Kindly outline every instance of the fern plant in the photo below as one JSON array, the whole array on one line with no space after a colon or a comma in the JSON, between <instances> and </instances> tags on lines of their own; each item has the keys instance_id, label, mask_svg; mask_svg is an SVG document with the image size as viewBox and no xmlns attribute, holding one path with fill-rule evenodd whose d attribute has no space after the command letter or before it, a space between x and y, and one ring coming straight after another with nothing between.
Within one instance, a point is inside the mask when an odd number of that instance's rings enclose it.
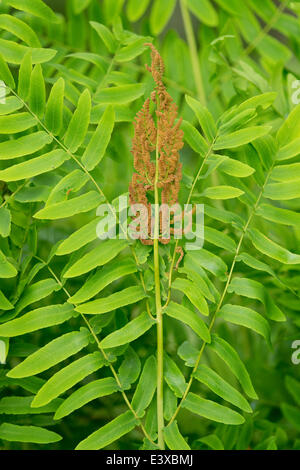
<instances>
[{"instance_id":1,"label":"fern plant","mask_svg":"<svg viewBox=\"0 0 300 470\"><path fill-rule=\"evenodd\" d=\"M300 447L299 376L299 291L300 105L294 101L297 90L299 33L298 2L247 1L191 0L65 1L61 12L41 0L4 0L0 6L0 77L2 81L0 112L0 356L0 437L2 449L173 449L296 449ZM204 232L195 239L199 249L190 250L191 241L172 236L160 240L159 212L155 214L154 240L132 240L126 232L127 215L133 202L162 202L177 203L204 206ZM117 214L117 237L100 241L110 216ZM182 19L185 41L168 23L178 16ZM96 210L105 203L108 216ZM119 195L129 202L120 207Z\"/></svg>"}]
</instances>

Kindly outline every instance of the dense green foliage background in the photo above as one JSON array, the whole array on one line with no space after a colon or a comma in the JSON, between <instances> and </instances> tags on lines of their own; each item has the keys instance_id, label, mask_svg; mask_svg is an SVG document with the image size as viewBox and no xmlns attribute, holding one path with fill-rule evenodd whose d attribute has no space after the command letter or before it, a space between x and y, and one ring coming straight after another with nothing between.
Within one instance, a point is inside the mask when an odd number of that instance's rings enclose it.
<instances>
[{"instance_id":1,"label":"dense green foliage background","mask_svg":"<svg viewBox=\"0 0 300 470\"><path fill-rule=\"evenodd\" d=\"M182 115L186 144L180 155L184 170L179 202L205 203L205 250L187 253L175 277L186 280L172 286L172 308L164 315L165 373L165 420L167 425L180 403L197 357L202 350L198 379L192 382L193 398L177 414L172 428L164 435L169 449L300 449L300 369L295 342L300 339L300 244L300 126L299 84L300 76L300 2L285 0L73 0L64 1L4 0L0 4L0 77L6 86L0 109L0 360L0 449L74 449L80 442L82 448L139 449L153 448L128 410L123 394L131 402L138 383L134 404L148 436L156 442L155 393L156 333L146 313L146 294L151 312L155 315L152 249L137 242L128 247L114 240L103 248L95 234L97 205L127 193L133 170L131 150L134 117L153 88L153 80L143 65L151 60L145 42L154 42L166 64L166 85ZM160 248L163 304L168 298L168 278L174 250L174 243ZM128 330L111 341L104 361L97 342L131 322L143 318L143 326L134 324L130 347ZM119 304L111 297L106 308L92 316L94 305L72 309L85 301L104 298L129 288L127 305L123 293ZM100 379L92 397L84 402L82 387ZM122 424L118 421L88 442L83 440L121 415ZM189 312L186 322L176 308L176 302ZM197 335L189 326L196 315L200 331ZM210 332L217 335L209 347L208 328L212 320ZM107 284L103 281L103 268L110 278ZM120 382L116 385L109 362ZM43 346L51 344L48 356ZM66 402L74 411L65 411ZM195 395L211 402L200 402ZM149 390L149 398L140 392Z\"/></svg>"}]
</instances>

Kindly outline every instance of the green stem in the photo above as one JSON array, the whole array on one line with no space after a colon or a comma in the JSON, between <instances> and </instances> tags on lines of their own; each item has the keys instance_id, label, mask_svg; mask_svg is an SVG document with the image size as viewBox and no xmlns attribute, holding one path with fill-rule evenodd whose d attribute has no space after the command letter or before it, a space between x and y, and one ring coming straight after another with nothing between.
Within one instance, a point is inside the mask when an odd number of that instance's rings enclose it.
<instances>
[{"instance_id":1,"label":"green stem","mask_svg":"<svg viewBox=\"0 0 300 470\"><path fill-rule=\"evenodd\" d=\"M164 427L163 384L163 320L161 298L160 275L159 250L160 215L159 208L159 198L158 185L159 171L158 162L159 158L158 143L158 137L157 135L156 156L156 172L154 188L155 198L155 215L154 238L154 265L155 287L156 316L157 328L157 411L158 433L158 445L160 449L164 449L164 438L163 431Z\"/></svg>"},{"instance_id":2,"label":"green stem","mask_svg":"<svg viewBox=\"0 0 300 470\"><path fill-rule=\"evenodd\" d=\"M202 75L201 71L196 42L195 38L192 24L189 12L186 4L186 0L180 0L181 11L188 43L191 59L193 71L194 78L198 96L199 99L204 106L206 106L206 98L204 88Z\"/></svg>"},{"instance_id":3,"label":"green stem","mask_svg":"<svg viewBox=\"0 0 300 470\"><path fill-rule=\"evenodd\" d=\"M108 68L105 74L97 88L97 91L101 90L101 89L107 85L107 80L115 64L115 60L116 56L120 49L121 46L120 43L116 50L114 55L110 60Z\"/></svg>"},{"instance_id":4,"label":"green stem","mask_svg":"<svg viewBox=\"0 0 300 470\"><path fill-rule=\"evenodd\" d=\"M270 31L277 22L280 17L289 4L289 0L284 0L286 1L282 2L270 20L255 38L252 43L251 42L245 50L244 49L243 55L247 56L251 54L261 42L264 38Z\"/></svg>"},{"instance_id":5,"label":"green stem","mask_svg":"<svg viewBox=\"0 0 300 470\"><path fill-rule=\"evenodd\" d=\"M158 246L158 239L154 239L154 259L155 281L156 312L157 330L157 408L158 430L158 444L160 449L164 449L164 441L163 430L164 426L163 403L163 319L161 302L160 283L159 259Z\"/></svg>"}]
</instances>

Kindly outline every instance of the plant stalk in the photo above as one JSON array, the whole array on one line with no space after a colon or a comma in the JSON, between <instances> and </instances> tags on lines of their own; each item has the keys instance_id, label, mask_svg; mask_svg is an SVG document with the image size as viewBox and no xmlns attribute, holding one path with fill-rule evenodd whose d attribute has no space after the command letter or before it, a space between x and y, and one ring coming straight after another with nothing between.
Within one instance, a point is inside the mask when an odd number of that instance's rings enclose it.
<instances>
[{"instance_id":1,"label":"plant stalk","mask_svg":"<svg viewBox=\"0 0 300 470\"><path fill-rule=\"evenodd\" d=\"M158 447L163 450L165 448L164 443L164 434L163 436L164 424L163 387L163 330L163 319L161 299L160 276L159 249L160 214L159 209L159 203L158 180L159 174L158 161L159 157L158 152L158 138L157 136L156 155L156 172L154 189L155 197L155 214L154 237L154 266L155 288L156 315L157 329L157 411L158 433Z\"/></svg>"},{"instance_id":2,"label":"plant stalk","mask_svg":"<svg viewBox=\"0 0 300 470\"><path fill-rule=\"evenodd\" d=\"M186 0L180 0L181 11L185 30L186 35L190 52L194 78L198 97L201 102L203 106L206 106L206 99L203 82L196 42L195 38L192 24L189 12L186 4Z\"/></svg>"}]
</instances>

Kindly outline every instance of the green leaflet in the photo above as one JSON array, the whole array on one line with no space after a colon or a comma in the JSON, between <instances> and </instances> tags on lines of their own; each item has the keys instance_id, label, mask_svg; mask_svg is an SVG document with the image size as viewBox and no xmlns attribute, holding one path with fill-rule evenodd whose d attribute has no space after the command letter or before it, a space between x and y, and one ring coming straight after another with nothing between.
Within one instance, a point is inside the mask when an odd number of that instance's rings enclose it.
<instances>
[{"instance_id":1,"label":"green leaflet","mask_svg":"<svg viewBox=\"0 0 300 470\"><path fill-rule=\"evenodd\" d=\"M15 196L14 200L22 203L39 202L45 202L47 199L49 195L49 188L45 186L26 186L28 187L23 187Z\"/></svg>"},{"instance_id":2,"label":"green leaflet","mask_svg":"<svg viewBox=\"0 0 300 470\"><path fill-rule=\"evenodd\" d=\"M221 309L219 312L219 317L234 324L243 326L252 330L264 337L269 344L270 342L270 327L266 319L256 312L250 308L236 305L226 304Z\"/></svg>"},{"instance_id":3,"label":"green leaflet","mask_svg":"<svg viewBox=\"0 0 300 470\"><path fill-rule=\"evenodd\" d=\"M61 256L72 253L78 250L92 241L96 240L97 236L97 231L96 233L97 226L101 218L98 218L93 220L73 233L57 247L56 255Z\"/></svg>"},{"instance_id":4,"label":"green leaflet","mask_svg":"<svg viewBox=\"0 0 300 470\"><path fill-rule=\"evenodd\" d=\"M46 5L43 1L39 0L30 0L30 2L27 0L5 0L5 3L11 6L16 9L27 12L44 20L56 23L58 19L52 9Z\"/></svg>"},{"instance_id":5,"label":"green leaflet","mask_svg":"<svg viewBox=\"0 0 300 470\"><path fill-rule=\"evenodd\" d=\"M216 160L220 159L221 161L219 168L221 171L231 176L242 178L247 177L253 174L255 171L253 168L246 164L232 158L226 157L222 155L220 156L215 154L210 157L212 160Z\"/></svg>"},{"instance_id":6,"label":"green leaflet","mask_svg":"<svg viewBox=\"0 0 300 470\"><path fill-rule=\"evenodd\" d=\"M85 284L77 291L75 295L71 297L68 301L76 305L85 302L93 297L103 290L107 286L116 280L120 278L129 274L135 273L137 270L137 266L130 258L122 259L122 264L118 261L111 263L99 270L96 274L89 278Z\"/></svg>"},{"instance_id":7,"label":"green leaflet","mask_svg":"<svg viewBox=\"0 0 300 470\"><path fill-rule=\"evenodd\" d=\"M53 431L49 431L43 428L34 426L21 426L13 424L7 423L2 423L0 426L0 438L6 441L19 442L27 442L41 444L45 444L52 443L60 441L62 437Z\"/></svg>"},{"instance_id":8,"label":"green leaflet","mask_svg":"<svg viewBox=\"0 0 300 470\"><path fill-rule=\"evenodd\" d=\"M164 430L164 434L165 440L170 450L190 450L189 446L181 434L178 428L177 421L173 421L172 424L168 425Z\"/></svg>"},{"instance_id":9,"label":"green leaflet","mask_svg":"<svg viewBox=\"0 0 300 470\"><path fill-rule=\"evenodd\" d=\"M258 300L264 304L267 317L275 321L286 321L286 317L272 299L264 285L256 281L250 279L242 278L235 277L231 282L228 288L228 292L231 293L233 292L240 295Z\"/></svg>"},{"instance_id":10,"label":"green leaflet","mask_svg":"<svg viewBox=\"0 0 300 470\"><path fill-rule=\"evenodd\" d=\"M17 275L17 271L15 267L8 261L6 257L0 249L0 278L11 278L16 276Z\"/></svg>"},{"instance_id":11,"label":"green leaflet","mask_svg":"<svg viewBox=\"0 0 300 470\"><path fill-rule=\"evenodd\" d=\"M244 364L240 358L238 354L232 346L223 339L218 336L214 334L212 336L212 340L208 347L214 351L228 366L232 372L236 377L239 381L245 392L250 398L254 399L258 399L257 395L254 389L248 372Z\"/></svg>"},{"instance_id":12,"label":"green leaflet","mask_svg":"<svg viewBox=\"0 0 300 470\"><path fill-rule=\"evenodd\" d=\"M113 107L109 106L104 113L92 138L88 145L82 158L82 162L87 169L87 170L91 171L97 166L104 156L105 152L110 141L113 129L114 128L115 116Z\"/></svg>"},{"instance_id":13,"label":"green leaflet","mask_svg":"<svg viewBox=\"0 0 300 470\"><path fill-rule=\"evenodd\" d=\"M138 84L133 84L117 86L109 88L102 89L97 92L94 96L94 100L99 103L108 105L112 105L117 104L117 105L130 103L130 102L134 101L144 95L145 89L145 85L137 83Z\"/></svg>"},{"instance_id":14,"label":"green leaflet","mask_svg":"<svg viewBox=\"0 0 300 470\"><path fill-rule=\"evenodd\" d=\"M102 40L109 52L113 53L117 47L117 43L113 35L109 29L104 25L94 21L89 22L93 28L97 33Z\"/></svg>"},{"instance_id":15,"label":"green leaflet","mask_svg":"<svg viewBox=\"0 0 300 470\"><path fill-rule=\"evenodd\" d=\"M191 263L185 262L185 264L183 268L179 268L178 271L180 273L186 274L187 278L191 280L194 286L203 296L209 300L214 303L215 299L209 289L204 279L197 271L197 267L192 265Z\"/></svg>"},{"instance_id":16,"label":"green leaflet","mask_svg":"<svg viewBox=\"0 0 300 470\"><path fill-rule=\"evenodd\" d=\"M4 295L2 291L0 291L0 309L3 310L10 310L14 308L13 306L9 301Z\"/></svg>"},{"instance_id":17,"label":"green leaflet","mask_svg":"<svg viewBox=\"0 0 300 470\"><path fill-rule=\"evenodd\" d=\"M107 349L117 347L124 344L130 343L136 339L141 336L152 327L155 322L152 320L146 312L145 312L136 318L132 320L126 325L122 328L112 333L102 340L100 344L103 349Z\"/></svg>"},{"instance_id":18,"label":"green leaflet","mask_svg":"<svg viewBox=\"0 0 300 470\"><path fill-rule=\"evenodd\" d=\"M165 0L164 3L160 2L159 0L155 0L151 10L150 19L150 26L152 34L155 36L160 34L166 26L172 15L176 5L176 0Z\"/></svg>"},{"instance_id":19,"label":"green leaflet","mask_svg":"<svg viewBox=\"0 0 300 470\"><path fill-rule=\"evenodd\" d=\"M24 112L25 113L13 114L6 116L0 116L0 134L13 134L22 132L33 127L37 124L36 120L30 113Z\"/></svg>"},{"instance_id":20,"label":"green leaflet","mask_svg":"<svg viewBox=\"0 0 300 470\"><path fill-rule=\"evenodd\" d=\"M149 406L153 398L154 394L156 390L156 383L153 379L156 375L156 367L157 369L156 359L154 356L150 356L146 361L143 369L136 389L132 400L131 404L138 417L143 417L145 409Z\"/></svg>"},{"instance_id":21,"label":"green leaflet","mask_svg":"<svg viewBox=\"0 0 300 470\"><path fill-rule=\"evenodd\" d=\"M67 153L62 150L55 150L42 156L34 158L25 162L14 165L9 168L0 171L0 179L7 182L12 181L19 181L19 180L31 178L38 175L52 171L62 165L69 157Z\"/></svg>"},{"instance_id":22,"label":"green leaflet","mask_svg":"<svg viewBox=\"0 0 300 470\"><path fill-rule=\"evenodd\" d=\"M194 394L190 392L187 397L182 406L192 412L213 421L219 422L224 424L237 425L243 424L245 420L240 414L224 406L218 404L212 401L201 398Z\"/></svg>"},{"instance_id":23,"label":"green leaflet","mask_svg":"<svg viewBox=\"0 0 300 470\"><path fill-rule=\"evenodd\" d=\"M61 287L59 285L55 280L51 278L52 279L46 279L35 283L26 288L25 292L17 303L15 308L16 314L17 314L27 307L29 305L39 301L44 298L48 296L55 291L60 290Z\"/></svg>"},{"instance_id":24,"label":"green leaflet","mask_svg":"<svg viewBox=\"0 0 300 470\"><path fill-rule=\"evenodd\" d=\"M220 397L234 405L242 410L252 414L252 410L246 399L233 387L215 372L210 368L205 365L200 364L193 376L199 381L204 384Z\"/></svg>"},{"instance_id":25,"label":"green leaflet","mask_svg":"<svg viewBox=\"0 0 300 470\"><path fill-rule=\"evenodd\" d=\"M236 244L233 239L222 232L218 230L216 230L210 227L205 226L204 230L204 234L205 240L206 241L226 250L230 252L235 253L236 251Z\"/></svg>"},{"instance_id":26,"label":"green leaflet","mask_svg":"<svg viewBox=\"0 0 300 470\"><path fill-rule=\"evenodd\" d=\"M132 347L129 346L126 350L124 358L122 362L118 371L118 378L121 385L121 390L129 390L132 384L136 382L140 374L141 368L141 362L139 357Z\"/></svg>"},{"instance_id":27,"label":"green leaflet","mask_svg":"<svg viewBox=\"0 0 300 470\"><path fill-rule=\"evenodd\" d=\"M18 82L18 95L24 100L26 100L28 96L30 87L31 76L32 70L32 53L29 49L25 54L21 62L19 71Z\"/></svg>"},{"instance_id":28,"label":"green leaflet","mask_svg":"<svg viewBox=\"0 0 300 470\"><path fill-rule=\"evenodd\" d=\"M96 191L91 191L87 193L69 200L64 201L49 205L35 214L33 218L40 219L48 219L52 220L65 218L73 216L80 213L88 212L95 208L99 206L103 199Z\"/></svg>"},{"instance_id":29,"label":"green leaflet","mask_svg":"<svg viewBox=\"0 0 300 470\"><path fill-rule=\"evenodd\" d=\"M192 253L194 254L192 255L188 253L186 256L186 262L191 258L192 263L204 268L213 274L217 277L219 277L222 281L226 280L227 267L223 260L219 257L211 253L204 249L200 249L202 250Z\"/></svg>"},{"instance_id":30,"label":"green leaflet","mask_svg":"<svg viewBox=\"0 0 300 470\"><path fill-rule=\"evenodd\" d=\"M178 400L176 396L172 390L171 390L167 384L164 384L164 416L165 420L169 422L172 418L177 408Z\"/></svg>"},{"instance_id":31,"label":"green leaflet","mask_svg":"<svg viewBox=\"0 0 300 470\"><path fill-rule=\"evenodd\" d=\"M195 152L199 154L203 157L208 153L209 149L208 145L203 137L196 128L192 126L189 122L185 121L183 121L181 127L184 132L184 140L192 149Z\"/></svg>"},{"instance_id":32,"label":"green leaflet","mask_svg":"<svg viewBox=\"0 0 300 470\"><path fill-rule=\"evenodd\" d=\"M70 414L74 411L82 407L86 404L100 397L109 395L119 390L119 388L114 378L107 378L101 379L91 382L77 390L72 394L60 405L55 414L54 419L58 420Z\"/></svg>"},{"instance_id":33,"label":"green leaflet","mask_svg":"<svg viewBox=\"0 0 300 470\"><path fill-rule=\"evenodd\" d=\"M153 440L157 437L157 425L156 404L156 400L154 399L150 405L146 415L145 428ZM152 448L154 447L150 446L148 447Z\"/></svg>"},{"instance_id":34,"label":"green leaflet","mask_svg":"<svg viewBox=\"0 0 300 470\"><path fill-rule=\"evenodd\" d=\"M214 8L209 0L201 0L200 2L196 0L187 0L187 5L191 12L203 23L207 25L212 27L217 26L219 21L218 18L216 10Z\"/></svg>"},{"instance_id":35,"label":"green leaflet","mask_svg":"<svg viewBox=\"0 0 300 470\"><path fill-rule=\"evenodd\" d=\"M39 64L47 62L53 58L56 55L57 51L52 49L46 48L31 48L4 39L0 39L0 53L3 57L8 63L17 64L21 64L23 59L27 52L31 52L32 56L32 64Z\"/></svg>"},{"instance_id":36,"label":"green leaflet","mask_svg":"<svg viewBox=\"0 0 300 470\"><path fill-rule=\"evenodd\" d=\"M0 326L0 336L5 337L14 337L18 336L52 326L60 324L72 318L73 314L73 310L72 305L64 304L62 305L57 305L42 307L27 313L21 317L5 323Z\"/></svg>"},{"instance_id":37,"label":"green leaflet","mask_svg":"<svg viewBox=\"0 0 300 470\"><path fill-rule=\"evenodd\" d=\"M185 365L188 367L194 367L197 361L198 356L199 352L198 349L193 346L189 341L185 341L179 347L177 352L179 357L184 361L185 361Z\"/></svg>"},{"instance_id":38,"label":"green leaflet","mask_svg":"<svg viewBox=\"0 0 300 470\"><path fill-rule=\"evenodd\" d=\"M288 143L279 149L276 158L276 160L281 160L279 161L287 160L294 157L300 153L300 138L297 138L291 142Z\"/></svg>"},{"instance_id":39,"label":"green leaflet","mask_svg":"<svg viewBox=\"0 0 300 470\"><path fill-rule=\"evenodd\" d=\"M257 209L256 214L262 217L267 220L277 223L290 226L299 227L300 221L300 214L294 211L277 207L269 204L261 204Z\"/></svg>"},{"instance_id":40,"label":"green leaflet","mask_svg":"<svg viewBox=\"0 0 300 470\"><path fill-rule=\"evenodd\" d=\"M0 79L10 87L10 88L15 89L15 82L13 77L7 64L4 60L1 54L0 55ZM4 104L2 103L1 103L2 105ZM0 19L1 21L1 16Z\"/></svg>"},{"instance_id":41,"label":"green leaflet","mask_svg":"<svg viewBox=\"0 0 300 470\"><path fill-rule=\"evenodd\" d=\"M0 115L2 116L10 114L15 112L23 108L23 104L22 103L18 98L14 96L9 96L11 97L6 98L5 103L0 103Z\"/></svg>"},{"instance_id":42,"label":"green leaflet","mask_svg":"<svg viewBox=\"0 0 300 470\"><path fill-rule=\"evenodd\" d=\"M177 278L173 283L172 285L172 289L175 289L180 291L184 293L195 307L204 315L207 316L209 315L209 309L207 303L205 299L200 292L195 290L193 283L188 280L184 279Z\"/></svg>"},{"instance_id":43,"label":"green leaflet","mask_svg":"<svg viewBox=\"0 0 300 470\"><path fill-rule=\"evenodd\" d=\"M262 127L250 127L246 129L242 129L234 132L231 134L221 136L216 139L216 143L214 144L213 149L216 150L226 149L238 147L249 143L269 133L272 128L268 126Z\"/></svg>"},{"instance_id":44,"label":"green leaflet","mask_svg":"<svg viewBox=\"0 0 300 470\"><path fill-rule=\"evenodd\" d=\"M214 120L211 114L207 109L208 108L203 107L199 101L187 95L185 97L186 101L189 106L194 112L205 135L208 141L212 142L217 134L217 128L215 124ZM191 7L191 0L189 3L189 7Z\"/></svg>"},{"instance_id":45,"label":"green leaflet","mask_svg":"<svg viewBox=\"0 0 300 470\"><path fill-rule=\"evenodd\" d=\"M76 308L76 311L86 314L101 314L106 313L121 307L135 303L141 300L146 297L146 295L142 287L138 286L134 286L122 290L111 295L107 297L96 300L83 304Z\"/></svg>"},{"instance_id":46,"label":"green leaflet","mask_svg":"<svg viewBox=\"0 0 300 470\"><path fill-rule=\"evenodd\" d=\"M300 255L292 253L286 249L282 247L267 237L256 229L251 229L251 231L249 232L251 240L256 249L269 257L279 261L285 264L300 264Z\"/></svg>"},{"instance_id":47,"label":"green leaflet","mask_svg":"<svg viewBox=\"0 0 300 470\"><path fill-rule=\"evenodd\" d=\"M253 108L248 108L240 112L239 112L238 108L232 118L228 120L227 118L225 123L220 126L219 131L220 135L229 134L243 127L252 119L256 116L256 110Z\"/></svg>"},{"instance_id":48,"label":"green leaflet","mask_svg":"<svg viewBox=\"0 0 300 470\"><path fill-rule=\"evenodd\" d=\"M78 15L88 7L91 2L91 0L73 0L73 4L74 12L77 16Z\"/></svg>"},{"instance_id":49,"label":"green leaflet","mask_svg":"<svg viewBox=\"0 0 300 470\"><path fill-rule=\"evenodd\" d=\"M37 64L34 68L31 75L29 93L29 105L31 110L34 114L40 118L43 117L45 108L46 100L46 96L45 83L42 68L40 64Z\"/></svg>"},{"instance_id":50,"label":"green leaflet","mask_svg":"<svg viewBox=\"0 0 300 470\"><path fill-rule=\"evenodd\" d=\"M184 377L182 373L175 362L165 353L164 356L164 378L167 384L177 397L182 397L186 390L187 385Z\"/></svg>"},{"instance_id":51,"label":"green leaflet","mask_svg":"<svg viewBox=\"0 0 300 470\"><path fill-rule=\"evenodd\" d=\"M64 275L65 278L70 278L79 276L88 272L97 267L105 265L107 263L117 256L122 250L126 248L127 242L123 240L108 240L106 241L101 241L97 247L88 253L84 256L71 267Z\"/></svg>"},{"instance_id":52,"label":"green leaflet","mask_svg":"<svg viewBox=\"0 0 300 470\"><path fill-rule=\"evenodd\" d=\"M278 183L274 183L276 184L271 183L267 184L264 191L264 197L274 200L288 200L295 199L300 197L300 179L290 182Z\"/></svg>"},{"instance_id":53,"label":"green leaflet","mask_svg":"<svg viewBox=\"0 0 300 470\"><path fill-rule=\"evenodd\" d=\"M278 181L286 182L289 181L300 180L300 163L295 163L293 164L276 166L272 171L270 177L272 179Z\"/></svg>"},{"instance_id":54,"label":"green leaflet","mask_svg":"<svg viewBox=\"0 0 300 470\"><path fill-rule=\"evenodd\" d=\"M16 397L5 397L0 400L0 414L17 415L37 414L46 413L51 413L55 412L60 405L62 401L61 399L55 400L50 404L39 408L40 409L35 409L30 406L35 396L22 397L20 396Z\"/></svg>"},{"instance_id":55,"label":"green leaflet","mask_svg":"<svg viewBox=\"0 0 300 470\"><path fill-rule=\"evenodd\" d=\"M185 307L181 305L176 304L175 302L171 301L165 312L167 315L180 321L186 324L191 327L196 334L204 341L208 343L210 342L210 335L208 329L206 325L200 317L195 313Z\"/></svg>"},{"instance_id":56,"label":"green leaflet","mask_svg":"<svg viewBox=\"0 0 300 470\"><path fill-rule=\"evenodd\" d=\"M234 213L227 210L222 209L210 206L211 205L205 204L204 210L205 214L206 215L214 219L222 222L226 224L231 224L242 228L244 224L244 222L242 218Z\"/></svg>"},{"instance_id":57,"label":"green leaflet","mask_svg":"<svg viewBox=\"0 0 300 470\"><path fill-rule=\"evenodd\" d=\"M272 166L276 157L277 148L276 141L271 135L267 135L262 138L260 138L253 142L252 144L254 148L257 152L260 158L259 166L262 164L265 169L269 170ZM265 185L265 176L261 175L262 177L261 186ZM251 162L251 155L250 160Z\"/></svg>"},{"instance_id":58,"label":"green leaflet","mask_svg":"<svg viewBox=\"0 0 300 470\"><path fill-rule=\"evenodd\" d=\"M115 25L116 21L120 17L122 9L124 2L124 0L116 0L115 2L111 2L108 0L104 0L104 10L106 22L109 24L113 24L113 30L114 34L119 41L124 38L123 37L123 28L122 24L118 25L119 26L118 30Z\"/></svg>"},{"instance_id":59,"label":"green leaflet","mask_svg":"<svg viewBox=\"0 0 300 470\"><path fill-rule=\"evenodd\" d=\"M60 202L66 202L70 196L76 193L85 186L89 179L87 175L81 170L77 169L68 174L58 182L51 192L47 199L46 206L53 205Z\"/></svg>"},{"instance_id":60,"label":"green leaflet","mask_svg":"<svg viewBox=\"0 0 300 470\"><path fill-rule=\"evenodd\" d=\"M129 0L127 3L127 16L129 20L129 21L134 22L138 21L145 12L150 2L150 0Z\"/></svg>"},{"instance_id":61,"label":"green leaflet","mask_svg":"<svg viewBox=\"0 0 300 470\"><path fill-rule=\"evenodd\" d=\"M131 412L127 411L110 422L89 436L84 440L77 445L76 450L97 450L102 449L129 432L136 427L137 421Z\"/></svg>"},{"instance_id":62,"label":"green leaflet","mask_svg":"<svg viewBox=\"0 0 300 470\"><path fill-rule=\"evenodd\" d=\"M279 147L283 147L290 144L297 139L300 138L299 127L298 125L300 116L300 105L298 104L291 112L288 117L284 122L277 134L277 140Z\"/></svg>"},{"instance_id":63,"label":"green leaflet","mask_svg":"<svg viewBox=\"0 0 300 470\"><path fill-rule=\"evenodd\" d=\"M264 271L268 273L276 279L276 275L272 268L267 264L255 258L247 253L242 253L237 257L237 261L241 261L245 263L247 265L252 268L260 271Z\"/></svg>"},{"instance_id":64,"label":"green leaflet","mask_svg":"<svg viewBox=\"0 0 300 470\"><path fill-rule=\"evenodd\" d=\"M261 73L257 73L254 69L253 67L241 60L240 61L240 68L235 70L236 73L248 81L254 84L258 89L259 90L264 93L268 91L270 89L269 86L268 82L264 79Z\"/></svg>"},{"instance_id":65,"label":"green leaflet","mask_svg":"<svg viewBox=\"0 0 300 470\"><path fill-rule=\"evenodd\" d=\"M89 331L83 327L79 332L68 333L53 340L28 357L21 363L18 365L7 374L8 377L17 378L30 377L28 376L36 375L50 368L78 352L88 345L90 337Z\"/></svg>"},{"instance_id":66,"label":"green leaflet","mask_svg":"<svg viewBox=\"0 0 300 470\"><path fill-rule=\"evenodd\" d=\"M32 154L42 149L47 144L51 143L52 139L46 132L40 131L41 132L32 133L28 136L21 137L15 140L10 140L0 143L0 160L5 160L17 158Z\"/></svg>"},{"instance_id":67,"label":"green leaflet","mask_svg":"<svg viewBox=\"0 0 300 470\"><path fill-rule=\"evenodd\" d=\"M69 88L70 82L68 81L74 82L77 84L82 85L86 88L84 92L86 96L90 87L95 88L98 82L71 68L66 67L65 65L59 64L55 64L55 68L60 72L61 72L68 85L65 93L67 100L69 98L76 107L78 100L78 92L72 93L72 98L70 95L70 86Z\"/></svg>"},{"instance_id":68,"label":"green leaflet","mask_svg":"<svg viewBox=\"0 0 300 470\"><path fill-rule=\"evenodd\" d=\"M45 122L47 129L52 132L53 135L58 135L61 130L63 122L63 108L64 100L65 82L63 78L59 78L53 86L51 90L50 95L46 107Z\"/></svg>"},{"instance_id":69,"label":"green leaflet","mask_svg":"<svg viewBox=\"0 0 300 470\"><path fill-rule=\"evenodd\" d=\"M77 107L73 115L64 138L64 142L66 146L72 153L76 152L83 142L87 132L90 120L91 102L91 98L90 93L87 88L81 95L78 101Z\"/></svg>"},{"instance_id":70,"label":"green leaflet","mask_svg":"<svg viewBox=\"0 0 300 470\"><path fill-rule=\"evenodd\" d=\"M139 37L138 39L132 38L129 43L120 49L118 53L116 55L116 61L121 62L126 62L130 61L134 59L140 55L146 50L148 46L145 46L145 43L149 42L153 42L151 37L144 38L146 37Z\"/></svg>"},{"instance_id":71,"label":"green leaflet","mask_svg":"<svg viewBox=\"0 0 300 470\"><path fill-rule=\"evenodd\" d=\"M3 208L0 208L0 236L4 238L8 237L10 235L11 229L11 214L9 210L5 207L1 207Z\"/></svg>"},{"instance_id":72,"label":"green leaflet","mask_svg":"<svg viewBox=\"0 0 300 470\"><path fill-rule=\"evenodd\" d=\"M103 355L99 352L95 352L79 359L73 362L52 376L40 389L34 399L31 405L34 409L46 405L63 393L71 388L86 377L101 368L104 364L104 360Z\"/></svg>"},{"instance_id":73,"label":"green leaflet","mask_svg":"<svg viewBox=\"0 0 300 470\"><path fill-rule=\"evenodd\" d=\"M210 187L205 189L202 193L204 197L206 197L210 199L219 199L223 200L235 198L239 197L244 194L244 192L237 188L229 186L213 186L215 187Z\"/></svg>"},{"instance_id":74,"label":"green leaflet","mask_svg":"<svg viewBox=\"0 0 300 470\"><path fill-rule=\"evenodd\" d=\"M268 92L255 96L254 96L248 99L238 106L238 111L242 111L249 108L257 108L261 107L262 109L266 109L273 103L276 98L277 94L276 92Z\"/></svg>"}]
</instances>

